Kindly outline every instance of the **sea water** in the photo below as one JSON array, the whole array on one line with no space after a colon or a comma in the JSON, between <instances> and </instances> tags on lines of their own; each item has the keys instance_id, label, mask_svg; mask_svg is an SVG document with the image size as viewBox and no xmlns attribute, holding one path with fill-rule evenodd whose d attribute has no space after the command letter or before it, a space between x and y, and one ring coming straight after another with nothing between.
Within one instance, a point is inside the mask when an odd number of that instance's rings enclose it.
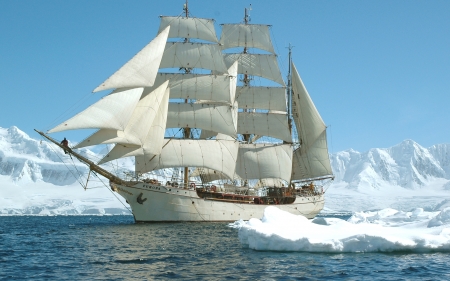
<instances>
[{"instance_id":1,"label":"sea water","mask_svg":"<svg viewBox=\"0 0 450 281\"><path fill-rule=\"evenodd\" d=\"M300 247L287 249L263 247L264 243L294 247L303 238L298 237L298 224L294 221L287 221L287 225L270 226L270 218L259 222L213 223L169 223L135 224L131 216L0 216L0 280L166 280L170 279L193 280L450 280L450 252L443 249L424 251L404 250L382 251L334 251L325 248L321 251L311 251ZM337 216L330 214L319 218L316 224L320 226L331 226L329 231L338 232L337 224L351 220L354 225L358 219L370 224L370 216L361 214L354 216ZM248 241L258 238L257 247L251 246ZM294 233L292 237L283 237L286 231ZM253 238L247 235L253 230ZM266 230L271 227L279 228L275 230ZM374 243L378 243L377 238L372 238ZM261 223L266 229L260 229Z\"/></svg>"}]
</instances>

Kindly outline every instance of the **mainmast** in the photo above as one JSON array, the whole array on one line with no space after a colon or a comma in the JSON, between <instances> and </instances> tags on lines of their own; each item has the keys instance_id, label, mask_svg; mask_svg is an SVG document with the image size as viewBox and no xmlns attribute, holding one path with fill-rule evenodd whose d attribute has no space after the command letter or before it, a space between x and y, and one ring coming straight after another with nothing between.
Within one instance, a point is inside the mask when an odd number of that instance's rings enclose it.
<instances>
[{"instance_id":1,"label":"mainmast","mask_svg":"<svg viewBox=\"0 0 450 281\"><path fill-rule=\"evenodd\" d=\"M188 17L189 12L188 9L188 0L186 0L186 4L185 2L183 10L185 11L185 15L187 19Z\"/></svg>"},{"instance_id":2,"label":"mainmast","mask_svg":"<svg viewBox=\"0 0 450 281\"><path fill-rule=\"evenodd\" d=\"M250 8L245 8L244 20L244 24L247 26L250 20L249 12L251 9L251 5L250 3ZM250 78L249 78L247 73L245 73L242 81L244 86L247 87L251 86L250 85ZM252 134L243 134L243 140L247 142L249 142L251 135ZM247 43L244 47L243 52L245 54L249 53L248 52L247 47ZM247 38L245 34L245 42L247 42ZM247 110L248 109L244 110L247 111Z\"/></svg>"},{"instance_id":3,"label":"mainmast","mask_svg":"<svg viewBox=\"0 0 450 281\"><path fill-rule=\"evenodd\" d=\"M189 176L189 167L184 167L184 175L183 173L184 179L184 183L186 187L188 186ZM183 131L184 131L184 138L186 139L190 138L191 134L191 128L187 127L185 127ZM183 9L185 13L185 17L187 18L189 17L188 0L186 0L186 2L184 5ZM184 68L185 73L190 73L190 69L186 68ZM186 43L189 42L189 38L185 38L184 42ZM185 99L185 103L189 103L189 99Z\"/></svg>"}]
</instances>

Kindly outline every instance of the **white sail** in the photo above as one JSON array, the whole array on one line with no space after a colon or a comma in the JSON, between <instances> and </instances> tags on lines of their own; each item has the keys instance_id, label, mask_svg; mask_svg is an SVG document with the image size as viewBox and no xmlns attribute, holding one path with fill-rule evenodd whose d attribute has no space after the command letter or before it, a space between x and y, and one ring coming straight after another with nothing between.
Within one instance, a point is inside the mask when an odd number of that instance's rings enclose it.
<instances>
[{"instance_id":1,"label":"white sail","mask_svg":"<svg viewBox=\"0 0 450 281\"><path fill-rule=\"evenodd\" d=\"M147 94L152 91L166 81L169 80L170 94L170 99L182 99L205 100L210 100L233 104L236 93L237 62L228 69L229 74L221 75L197 74L171 73L158 73L155 80L153 87L148 87L144 88L143 95Z\"/></svg>"},{"instance_id":2,"label":"white sail","mask_svg":"<svg viewBox=\"0 0 450 281\"><path fill-rule=\"evenodd\" d=\"M327 148L326 130L315 140L315 142L306 147L302 149L301 147L294 152L293 161L292 176L292 180L296 180L309 179L323 177L332 175L332 172Z\"/></svg>"},{"instance_id":3,"label":"white sail","mask_svg":"<svg viewBox=\"0 0 450 281\"><path fill-rule=\"evenodd\" d=\"M167 87L168 81L152 93L153 107L147 108L147 111L152 112L151 115L153 116L152 120L145 123L147 129L143 128L143 134L140 145L136 145L122 142L115 145L114 148L97 164L101 164L120 158L141 155L146 155L149 157L160 154L162 149L167 120L168 102L170 89Z\"/></svg>"},{"instance_id":4,"label":"white sail","mask_svg":"<svg viewBox=\"0 0 450 281\"><path fill-rule=\"evenodd\" d=\"M287 114L277 113L268 113L246 112L238 112L238 121L237 132L240 134L253 134L272 137L280 139L290 143L292 142L291 136L287 119Z\"/></svg>"},{"instance_id":5,"label":"white sail","mask_svg":"<svg viewBox=\"0 0 450 281\"><path fill-rule=\"evenodd\" d=\"M167 128L198 128L218 132L232 136L236 136L237 107L235 106L217 104L201 103L200 104L194 103L170 103L169 106L167 122Z\"/></svg>"},{"instance_id":6,"label":"white sail","mask_svg":"<svg viewBox=\"0 0 450 281\"><path fill-rule=\"evenodd\" d=\"M266 179L261 179L255 184L254 188L269 187L286 187L286 183L281 180L282 179L274 178L264 178Z\"/></svg>"},{"instance_id":7,"label":"white sail","mask_svg":"<svg viewBox=\"0 0 450 281\"><path fill-rule=\"evenodd\" d=\"M254 179L275 178L284 180L290 183L292 162L292 145L288 144L277 145L273 144L240 144L239 148L238 159L236 166L236 174L243 179Z\"/></svg>"},{"instance_id":8,"label":"white sail","mask_svg":"<svg viewBox=\"0 0 450 281\"><path fill-rule=\"evenodd\" d=\"M149 87L153 85L162 57L170 27L166 27L160 34L123 66L104 82L93 91L94 92L115 88L134 87Z\"/></svg>"},{"instance_id":9,"label":"white sail","mask_svg":"<svg viewBox=\"0 0 450 281\"><path fill-rule=\"evenodd\" d=\"M250 24L222 24L222 32L220 40L220 45L221 43L224 49L238 47L256 48L261 49L267 51L271 53L275 53L270 37L268 25Z\"/></svg>"},{"instance_id":10,"label":"white sail","mask_svg":"<svg viewBox=\"0 0 450 281\"><path fill-rule=\"evenodd\" d=\"M286 112L287 105L286 104L286 89L283 87L255 87L241 86L236 88L236 92L237 100L240 108L249 109L259 109L274 110L282 112Z\"/></svg>"},{"instance_id":11,"label":"white sail","mask_svg":"<svg viewBox=\"0 0 450 281\"><path fill-rule=\"evenodd\" d=\"M126 90L112 94L106 96L83 111L71 118L48 131L48 133L60 132L61 131L77 129L103 129L124 130L140 98L144 88L133 88L135 89Z\"/></svg>"},{"instance_id":12,"label":"white sail","mask_svg":"<svg viewBox=\"0 0 450 281\"><path fill-rule=\"evenodd\" d=\"M332 173L329 157L326 136L326 127L320 115L310 97L293 63L292 65L292 104L293 116L299 136L300 148L295 151L292 176L292 180L298 180L319 177L333 174Z\"/></svg>"},{"instance_id":13,"label":"white sail","mask_svg":"<svg viewBox=\"0 0 450 281\"><path fill-rule=\"evenodd\" d=\"M170 86L171 90L171 98L176 98L200 100L211 100L220 101L232 104L234 102L230 94L230 77L227 75L215 75L195 76L191 78L187 78L185 75L181 75L176 78L171 80Z\"/></svg>"},{"instance_id":14,"label":"white sail","mask_svg":"<svg viewBox=\"0 0 450 281\"><path fill-rule=\"evenodd\" d=\"M160 68L187 68L185 69L199 68L211 70L215 73L223 74L227 73L227 67L224 62L222 54L219 45L187 42L167 42L163 56L161 61ZM230 66L235 62L233 61Z\"/></svg>"},{"instance_id":15,"label":"white sail","mask_svg":"<svg viewBox=\"0 0 450 281\"><path fill-rule=\"evenodd\" d=\"M166 27L170 26L169 38L195 38L199 39L213 42L217 43L218 41L215 30L214 25L214 19L196 18L177 17L167 16L161 16L161 21L158 33L162 32Z\"/></svg>"},{"instance_id":16,"label":"white sail","mask_svg":"<svg viewBox=\"0 0 450 281\"><path fill-rule=\"evenodd\" d=\"M200 137L200 139L206 139L214 137L217 135L217 132L206 130L202 129Z\"/></svg>"},{"instance_id":17,"label":"white sail","mask_svg":"<svg viewBox=\"0 0 450 281\"><path fill-rule=\"evenodd\" d=\"M188 176L193 177L200 177L203 183L206 183L218 180L225 180L230 179L230 178L221 172L206 168L197 168Z\"/></svg>"},{"instance_id":18,"label":"white sail","mask_svg":"<svg viewBox=\"0 0 450 281\"><path fill-rule=\"evenodd\" d=\"M136 172L143 173L159 169L175 167L202 167L212 169L221 172L230 178L233 178L235 169L238 150L239 145L237 141L223 140L205 140L183 139L166 139L165 144L160 155L150 157L146 156L136 156L135 163Z\"/></svg>"},{"instance_id":19,"label":"white sail","mask_svg":"<svg viewBox=\"0 0 450 281\"><path fill-rule=\"evenodd\" d=\"M243 54L224 54L225 63L229 66L233 64L236 61L238 61L238 73L251 75L258 76L271 80L278 83L283 86L285 85L283 80L281 74L277 61L277 55L259 54Z\"/></svg>"},{"instance_id":20,"label":"white sail","mask_svg":"<svg viewBox=\"0 0 450 281\"><path fill-rule=\"evenodd\" d=\"M236 90L238 70L238 63L236 60L228 69L228 74L230 78L229 81L230 95L230 99L232 100L231 104L234 104L236 96Z\"/></svg>"},{"instance_id":21,"label":"white sail","mask_svg":"<svg viewBox=\"0 0 450 281\"><path fill-rule=\"evenodd\" d=\"M150 125L152 124L164 98L165 93L168 85L168 80L151 93L147 93L144 97L144 93L135 107L131 117L123 131L117 131L106 129L101 129L90 136L75 146L74 148L79 148L92 145L114 143L128 144L131 145L142 146L146 140Z\"/></svg>"}]
</instances>

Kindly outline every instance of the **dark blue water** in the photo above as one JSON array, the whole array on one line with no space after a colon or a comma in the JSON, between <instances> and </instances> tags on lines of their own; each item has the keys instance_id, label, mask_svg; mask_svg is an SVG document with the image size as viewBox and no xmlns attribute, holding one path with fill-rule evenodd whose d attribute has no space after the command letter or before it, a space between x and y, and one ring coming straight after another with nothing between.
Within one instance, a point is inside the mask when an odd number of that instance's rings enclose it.
<instances>
[{"instance_id":1,"label":"dark blue water","mask_svg":"<svg viewBox=\"0 0 450 281\"><path fill-rule=\"evenodd\" d=\"M196 223L134 224L131 216L58 217L0 217L0 280L164 280L171 279L194 280L450 280L450 255L446 253L428 253L420 254L402 253L330 254L278 252L260 252L244 248L240 245L236 229L232 229L225 223Z\"/></svg>"}]
</instances>

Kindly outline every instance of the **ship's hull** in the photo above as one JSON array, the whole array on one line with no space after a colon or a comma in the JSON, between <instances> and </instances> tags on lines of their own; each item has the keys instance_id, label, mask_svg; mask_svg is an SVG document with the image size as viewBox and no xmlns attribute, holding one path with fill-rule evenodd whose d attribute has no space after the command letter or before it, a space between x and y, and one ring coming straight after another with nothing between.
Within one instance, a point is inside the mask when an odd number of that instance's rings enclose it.
<instances>
[{"instance_id":1,"label":"ship's hull","mask_svg":"<svg viewBox=\"0 0 450 281\"><path fill-rule=\"evenodd\" d=\"M189 190L165 186L155 185L143 183L138 183L133 186L112 185L113 189L126 199L132 210L136 222L197 222L202 221L209 222L245 220L252 218L261 218L265 208L270 205L256 204L247 202L231 202L221 201L209 198L200 198L195 190ZM289 204L271 205L288 212L297 215L302 215L308 218L313 218L323 209L324 203L324 196L322 194L311 196L297 196L293 204Z\"/></svg>"}]
</instances>

